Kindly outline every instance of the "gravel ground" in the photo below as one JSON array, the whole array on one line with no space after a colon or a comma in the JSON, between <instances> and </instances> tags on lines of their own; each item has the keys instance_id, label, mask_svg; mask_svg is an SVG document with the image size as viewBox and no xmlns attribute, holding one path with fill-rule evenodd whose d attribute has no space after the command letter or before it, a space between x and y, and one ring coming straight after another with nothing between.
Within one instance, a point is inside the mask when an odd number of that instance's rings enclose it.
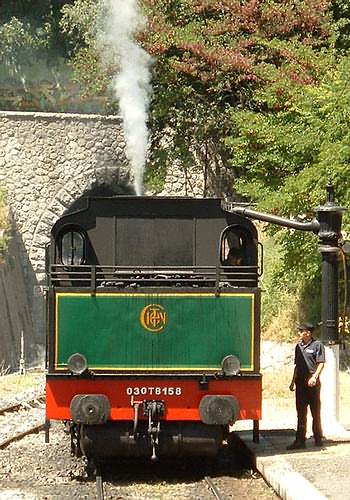
<instances>
[{"instance_id":1,"label":"gravel ground","mask_svg":"<svg viewBox=\"0 0 350 500\"><path fill-rule=\"evenodd\" d=\"M105 499L149 500L188 499L210 499L214 498L204 481L204 475L211 476L214 483L227 498L254 499L266 500L278 498L262 479L248 468L243 469L233 458L232 447L226 447L220 459L213 463L201 460L163 462L152 466L149 462L110 463L103 470L105 481ZM50 444L44 444L44 432L29 436L0 451L0 499L30 499L41 500L92 499L96 498L95 481L87 480L83 461L70 457L70 440L61 423L56 423L50 433ZM293 345L264 342L262 346L262 369L265 374L265 380L272 380L272 384L276 383L274 377L277 372L276 379L284 393L283 397L271 399L268 386L264 393L262 429L291 428L295 425L294 394L285 397L287 380L291 375L293 364ZM43 386L42 381L32 388L18 393L9 393L1 390L4 384L0 385L0 407L42 394ZM233 427L237 430L252 427L251 422L239 422ZM281 380L281 372L285 373L285 380Z\"/></svg>"},{"instance_id":2,"label":"gravel ground","mask_svg":"<svg viewBox=\"0 0 350 500\"><path fill-rule=\"evenodd\" d=\"M45 408L34 408L29 410L27 409L21 409L21 410L5 414L0 416L0 443L12 437L13 436L28 430L33 426L42 424L45 420Z\"/></svg>"},{"instance_id":3,"label":"gravel ground","mask_svg":"<svg viewBox=\"0 0 350 500\"><path fill-rule=\"evenodd\" d=\"M277 498L273 491L267 486L263 479L248 469L242 469L242 465L234 458L233 447L226 447L217 461L190 460L166 461L153 465L148 461L110 462L102 468L105 479L105 499L156 500L171 500L175 497L182 499L197 499L210 500L214 498L203 479L205 475L211 476L215 485L227 498L254 499L268 500ZM89 499L96 498L95 482L86 478L83 461L70 456L69 436L63 432L63 424L56 424L50 432L50 444L45 444L43 433L29 436L0 452L0 498L48 500Z\"/></svg>"},{"instance_id":4,"label":"gravel ground","mask_svg":"<svg viewBox=\"0 0 350 500\"><path fill-rule=\"evenodd\" d=\"M29 373L23 376L23 380L31 380L33 381L30 387L23 388L23 383L21 382L21 378L18 374L8 375L0 377L0 409L8 406L14 404L41 396L45 393L45 385L44 368L34 375Z\"/></svg>"},{"instance_id":5,"label":"gravel ground","mask_svg":"<svg viewBox=\"0 0 350 500\"><path fill-rule=\"evenodd\" d=\"M51 435L51 443L44 444L44 434L31 435L18 442L14 443L0 453L0 469L1 499L8 495L8 498L51 499L86 498L94 498L94 490L91 484L78 483L76 486L71 479L74 475L78 464L73 463L69 453L68 437L64 434L62 424L59 429L55 428Z\"/></svg>"}]
</instances>

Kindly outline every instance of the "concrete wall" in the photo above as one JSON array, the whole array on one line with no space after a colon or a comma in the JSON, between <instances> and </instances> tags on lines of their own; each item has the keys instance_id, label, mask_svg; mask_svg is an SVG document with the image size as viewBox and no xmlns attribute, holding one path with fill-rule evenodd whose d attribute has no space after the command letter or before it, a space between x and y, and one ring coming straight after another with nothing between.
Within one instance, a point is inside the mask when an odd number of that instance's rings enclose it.
<instances>
[{"instance_id":1,"label":"concrete wall","mask_svg":"<svg viewBox=\"0 0 350 500\"><path fill-rule=\"evenodd\" d=\"M23 250L21 247L21 242L16 239L15 231L13 232L9 249L10 257L4 262L0 264L0 374L5 369L9 367L13 370L18 368L21 354L21 333L23 330L24 338L24 352L27 364L35 361L39 361L39 352L38 343L43 344L43 339L36 338L34 328L32 314L32 306L26 283L30 277L25 273L30 269L30 265L23 265Z\"/></svg>"}]
</instances>

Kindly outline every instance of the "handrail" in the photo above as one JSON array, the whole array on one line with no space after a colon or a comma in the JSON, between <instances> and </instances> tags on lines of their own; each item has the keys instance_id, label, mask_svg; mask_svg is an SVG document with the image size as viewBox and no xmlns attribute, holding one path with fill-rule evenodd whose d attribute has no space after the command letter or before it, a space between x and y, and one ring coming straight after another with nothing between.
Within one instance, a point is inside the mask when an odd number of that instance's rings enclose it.
<instances>
[{"instance_id":1,"label":"handrail","mask_svg":"<svg viewBox=\"0 0 350 500\"><path fill-rule=\"evenodd\" d=\"M120 288L140 286L167 287L173 286L180 287L200 287L211 288L217 286L219 276L219 287L228 286L236 286L253 287L257 286L258 274L258 266L141 266L137 267L131 266L91 266L87 265L73 266L67 266L60 264L53 264L49 269L49 278L51 286L73 286L88 287L93 291L102 287L116 287Z\"/></svg>"}]
</instances>

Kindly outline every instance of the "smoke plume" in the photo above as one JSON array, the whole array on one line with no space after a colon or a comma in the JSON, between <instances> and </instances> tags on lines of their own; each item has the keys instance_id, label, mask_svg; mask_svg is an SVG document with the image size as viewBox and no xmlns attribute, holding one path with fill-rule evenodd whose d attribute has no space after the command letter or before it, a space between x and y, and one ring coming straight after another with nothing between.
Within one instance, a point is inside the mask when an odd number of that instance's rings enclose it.
<instances>
[{"instance_id":1,"label":"smoke plume","mask_svg":"<svg viewBox=\"0 0 350 500\"><path fill-rule=\"evenodd\" d=\"M134 174L136 195L142 195L143 175L147 153L148 141L147 119L151 87L150 83L151 77L150 69L152 57L135 42L135 34L141 29L145 27L146 21L139 8L138 0L104 0L107 14L106 23L106 30L104 38L104 45L111 49L118 71L113 80L113 88L119 104L127 146L126 152L131 164Z\"/></svg>"}]
</instances>

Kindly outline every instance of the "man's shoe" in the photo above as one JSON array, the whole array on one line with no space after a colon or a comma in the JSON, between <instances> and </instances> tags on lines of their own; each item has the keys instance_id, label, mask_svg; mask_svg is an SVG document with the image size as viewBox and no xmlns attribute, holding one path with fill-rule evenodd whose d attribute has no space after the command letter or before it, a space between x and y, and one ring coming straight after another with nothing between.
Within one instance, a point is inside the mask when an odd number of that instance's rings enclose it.
<instances>
[{"instance_id":1,"label":"man's shoe","mask_svg":"<svg viewBox=\"0 0 350 500\"><path fill-rule=\"evenodd\" d=\"M324 445L323 441L321 440L323 439L315 439L315 447L323 447Z\"/></svg>"},{"instance_id":2,"label":"man's shoe","mask_svg":"<svg viewBox=\"0 0 350 500\"><path fill-rule=\"evenodd\" d=\"M298 441L294 441L292 444L286 447L287 450L294 450L305 449L306 447L306 446L305 442Z\"/></svg>"}]
</instances>

